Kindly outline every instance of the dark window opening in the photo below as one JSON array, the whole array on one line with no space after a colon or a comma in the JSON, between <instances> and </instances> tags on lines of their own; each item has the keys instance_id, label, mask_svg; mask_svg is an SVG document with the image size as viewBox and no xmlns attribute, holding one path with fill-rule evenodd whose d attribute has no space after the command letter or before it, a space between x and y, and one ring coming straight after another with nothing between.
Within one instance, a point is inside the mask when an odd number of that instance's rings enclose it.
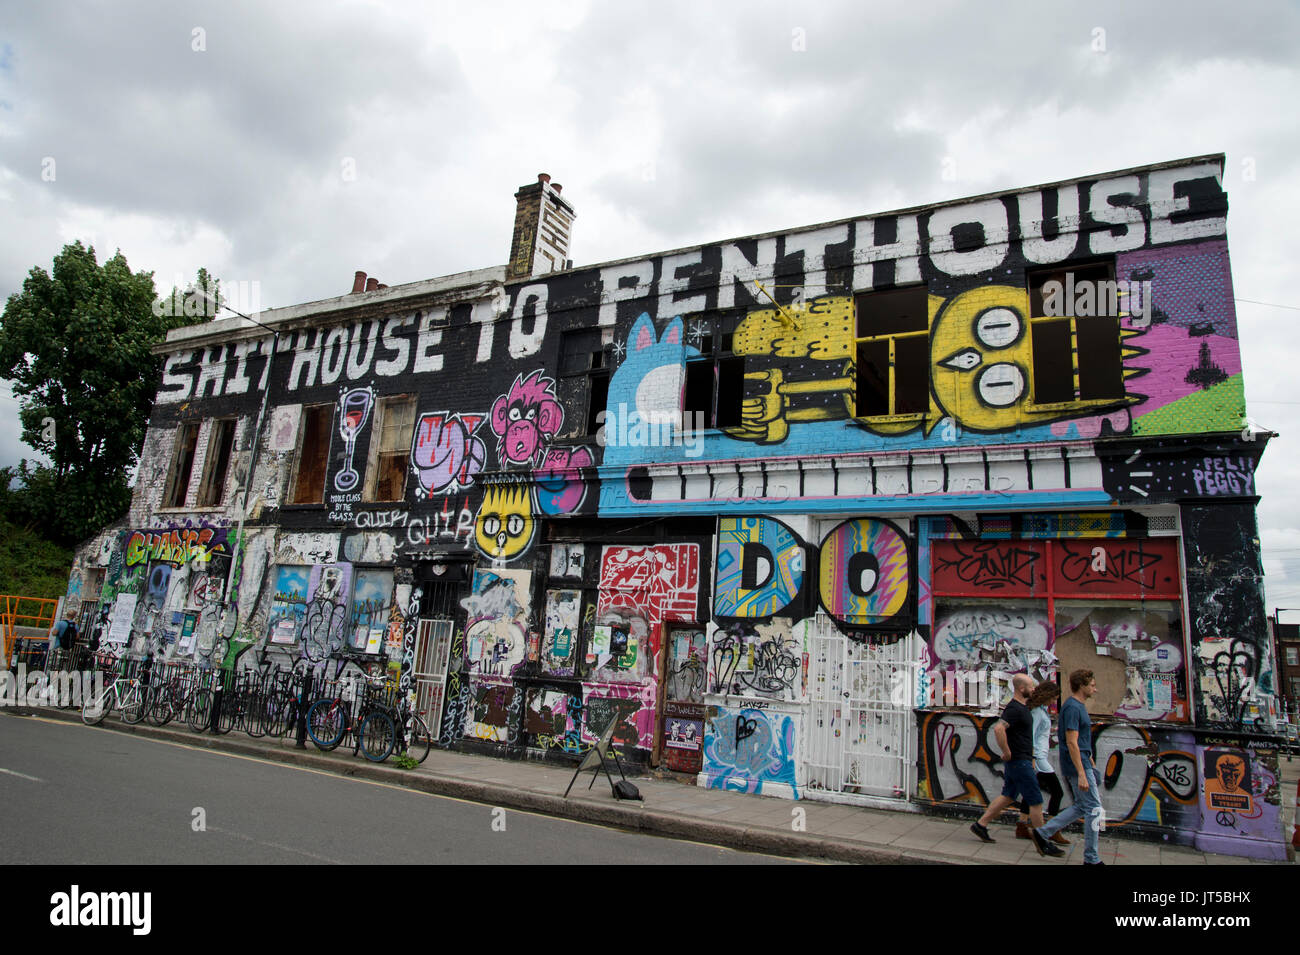
<instances>
[{"instance_id":1,"label":"dark window opening","mask_svg":"<svg viewBox=\"0 0 1300 955\"><path fill-rule=\"evenodd\" d=\"M1114 278L1114 267L1112 262L1092 262L1030 272L1027 278L1031 312L1034 401L1039 404L1118 400L1125 397L1120 317L1126 303Z\"/></svg>"},{"instance_id":2,"label":"dark window opening","mask_svg":"<svg viewBox=\"0 0 1300 955\"><path fill-rule=\"evenodd\" d=\"M234 438L236 421L232 419L221 419L213 422L205 466L205 473L198 501L199 506L206 507L219 506L223 501Z\"/></svg>"},{"instance_id":3,"label":"dark window opening","mask_svg":"<svg viewBox=\"0 0 1300 955\"><path fill-rule=\"evenodd\" d=\"M323 503L327 465L333 422L334 405L321 405L304 409L297 474L291 504Z\"/></svg>"},{"instance_id":4,"label":"dark window opening","mask_svg":"<svg viewBox=\"0 0 1300 955\"><path fill-rule=\"evenodd\" d=\"M560 374L564 376L585 376L587 397L585 421L585 435L595 435L601 426L600 416L606 409L608 395L609 373L607 358L604 349L601 328L571 330L563 334L561 343Z\"/></svg>"},{"instance_id":5,"label":"dark window opening","mask_svg":"<svg viewBox=\"0 0 1300 955\"><path fill-rule=\"evenodd\" d=\"M856 359L856 416L925 415L930 407L929 302L925 285L860 293L855 297Z\"/></svg>"},{"instance_id":6,"label":"dark window opening","mask_svg":"<svg viewBox=\"0 0 1300 955\"><path fill-rule=\"evenodd\" d=\"M1036 403L1049 403L1068 402L1074 399L1072 342L1069 320L1035 322L1032 327L1032 345L1035 398Z\"/></svg>"},{"instance_id":7,"label":"dark window opening","mask_svg":"<svg viewBox=\"0 0 1300 955\"><path fill-rule=\"evenodd\" d=\"M198 432L198 423L188 423L182 425L178 433L176 445L176 453L163 506L168 507L183 507L187 497L195 454Z\"/></svg>"}]
</instances>

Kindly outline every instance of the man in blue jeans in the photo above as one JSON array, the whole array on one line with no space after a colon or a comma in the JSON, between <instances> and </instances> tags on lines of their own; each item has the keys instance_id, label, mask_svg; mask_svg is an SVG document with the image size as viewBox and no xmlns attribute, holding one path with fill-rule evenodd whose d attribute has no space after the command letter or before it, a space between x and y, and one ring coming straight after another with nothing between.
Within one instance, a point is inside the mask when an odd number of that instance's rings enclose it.
<instances>
[{"instance_id":1,"label":"man in blue jeans","mask_svg":"<svg viewBox=\"0 0 1300 955\"><path fill-rule=\"evenodd\" d=\"M1096 682L1092 670L1080 669L1072 672L1069 677L1071 693L1060 710L1059 729L1061 744L1061 775L1070 787L1073 804L1046 825L1033 831L1042 839L1049 839L1057 832L1079 819L1084 819L1085 844L1084 865L1104 865L1099 856L1098 843L1101 815L1099 775L1093 758L1090 717L1085 704L1096 692Z\"/></svg>"}]
</instances>

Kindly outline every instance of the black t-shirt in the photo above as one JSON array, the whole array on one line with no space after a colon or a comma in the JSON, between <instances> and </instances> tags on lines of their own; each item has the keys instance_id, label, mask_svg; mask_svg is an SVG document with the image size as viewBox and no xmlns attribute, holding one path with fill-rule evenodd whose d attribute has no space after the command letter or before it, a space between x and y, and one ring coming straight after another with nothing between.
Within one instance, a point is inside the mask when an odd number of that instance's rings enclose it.
<instances>
[{"instance_id":1,"label":"black t-shirt","mask_svg":"<svg viewBox=\"0 0 1300 955\"><path fill-rule=\"evenodd\" d=\"M1020 701L1013 699L1005 708L1001 718L1007 725L1006 735L1011 754L1011 759L1031 760L1033 755L1032 740L1032 716L1030 710Z\"/></svg>"}]
</instances>

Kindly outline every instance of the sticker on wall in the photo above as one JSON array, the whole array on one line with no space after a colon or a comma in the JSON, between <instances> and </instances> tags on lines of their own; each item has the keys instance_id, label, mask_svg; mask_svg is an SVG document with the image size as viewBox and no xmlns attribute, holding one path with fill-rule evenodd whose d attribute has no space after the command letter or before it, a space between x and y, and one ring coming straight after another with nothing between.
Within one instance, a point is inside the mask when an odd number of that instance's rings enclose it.
<instances>
[{"instance_id":1,"label":"sticker on wall","mask_svg":"<svg viewBox=\"0 0 1300 955\"><path fill-rule=\"evenodd\" d=\"M1252 810L1251 779L1251 769L1248 754L1242 751L1225 749L1205 749L1204 756L1206 807L1214 811L1233 812L1250 815Z\"/></svg>"},{"instance_id":2,"label":"sticker on wall","mask_svg":"<svg viewBox=\"0 0 1300 955\"><path fill-rule=\"evenodd\" d=\"M581 577L584 569L585 545L578 543L552 545L550 561L550 577Z\"/></svg>"}]
</instances>

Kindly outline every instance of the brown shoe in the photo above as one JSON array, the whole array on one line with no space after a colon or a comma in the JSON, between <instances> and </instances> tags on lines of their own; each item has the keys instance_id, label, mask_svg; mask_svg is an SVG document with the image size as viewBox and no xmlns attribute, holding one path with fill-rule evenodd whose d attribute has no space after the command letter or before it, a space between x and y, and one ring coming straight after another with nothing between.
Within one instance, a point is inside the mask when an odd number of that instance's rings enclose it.
<instances>
[{"instance_id":1,"label":"brown shoe","mask_svg":"<svg viewBox=\"0 0 1300 955\"><path fill-rule=\"evenodd\" d=\"M1061 832L1057 832L1051 837L1051 841L1060 845L1070 845L1071 841L1067 838Z\"/></svg>"},{"instance_id":2,"label":"brown shoe","mask_svg":"<svg viewBox=\"0 0 1300 955\"><path fill-rule=\"evenodd\" d=\"M1017 822L1015 837L1018 839L1030 840L1029 826L1027 823L1021 822Z\"/></svg>"}]
</instances>

